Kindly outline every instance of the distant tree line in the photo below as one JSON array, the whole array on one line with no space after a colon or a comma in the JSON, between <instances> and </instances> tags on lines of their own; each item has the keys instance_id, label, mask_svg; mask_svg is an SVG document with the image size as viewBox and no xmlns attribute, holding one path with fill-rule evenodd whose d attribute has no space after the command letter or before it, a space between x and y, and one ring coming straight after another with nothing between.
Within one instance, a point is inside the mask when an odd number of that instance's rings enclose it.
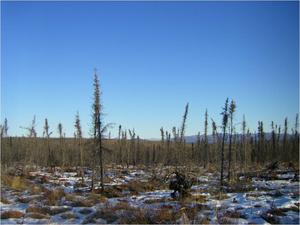
<instances>
[{"instance_id":1,"label":"distant tree line","mask_svg":"<svg viewBox=\"0 0 300 225\"><path fill-rule=\"evenodd\" d=\"M250 170L253 165L262 164L275 161L291 162L298 163L299 155L299 119L297 114L292 129L288 128L288 119L285 118L283 127L277 125L272 121L270 125L271 129L270 135L266 134L263 122L259 121L256 133L251 133L247 127L245 115L241 124L241 132L237 133L237 127L233 122L237 107L235 101L227 99L221 113L222 123L219 127L212 118L209 124L209 115L206 109L204 116L204 131L202 136L198 132L196 140L192 143L186 143L185 134L189 109L189 104L186 104L180 128L174 126L170 132L160 127L161 141L151 141L141 139L134 129L124 129L119 124L118 131L118 136L115 140L105 136L111 124L104 124L102 116L101 92L97 74L95 71L94 82L94 98L92 108L92 138L83 138L79 113L75 114L74 125L74 138L65 137L62 123L58 124L56 130L58 138L51 137L55 129L49 127L48 118L45 119L43 136L38 138L36 130L36 119L35 115L29 127L21 127L27 131L27 137L11 137L8 132L9 128L7 118L0 127L1 135L1 163L3 168L20 164L37 166L58 167L78 167L83 180L84 178L84 168L92 168L94 178L99 176L102 190L105 164L122 165L126 167L141 165L147 166L168 165L184 165L191 164L206 167L214 167L220 171L220 178L221 186L226 174L229 181L234 175L237 170ZM208 125L212 128L211 139L208 134Z\"/></svg>"}]
</instances>

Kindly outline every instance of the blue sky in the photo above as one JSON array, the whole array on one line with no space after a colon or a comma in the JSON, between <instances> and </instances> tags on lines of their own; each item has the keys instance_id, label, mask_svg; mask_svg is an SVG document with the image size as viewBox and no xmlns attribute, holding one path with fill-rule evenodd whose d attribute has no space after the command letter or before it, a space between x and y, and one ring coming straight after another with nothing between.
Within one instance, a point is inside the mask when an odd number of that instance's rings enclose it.
<instances>
[{"instance_id":1,"label":"blue sky","mask_svg":"<svg viewBox=\"0 0 300 225\"><path fill-rule=\"evenodd\" d=\"M221 119L220 113L226 97L234 99L237 103L236 123L240 122L244 113L251 132L257 129L257 120L265 121L265 130L269 130L271 121L282 125L286 115L289 119L289 125L293 126L299 103L299 23L298 2L160 2L1 2L1 120L8 119L10 135L22 135L26 132L18 127L29 125L35 114L38 124L37 131L41 136L44 119L48 118L51 130L57 133L57 124L62 121L67 137L73 134L75 113L79 111L83 126L83 134L87 137L91 122L92 87L93 71L97 67L100 76L105 117L103 121L115 123L114 135L119 124L128 129L134 128L142 138L158 138L161 125L168 130L175 126L180 126L185 104L189 101L190 107L187 123L187 135L192 135L203 131L205 108L210 116L220 123Z\"/></svg>"}]
</instances>

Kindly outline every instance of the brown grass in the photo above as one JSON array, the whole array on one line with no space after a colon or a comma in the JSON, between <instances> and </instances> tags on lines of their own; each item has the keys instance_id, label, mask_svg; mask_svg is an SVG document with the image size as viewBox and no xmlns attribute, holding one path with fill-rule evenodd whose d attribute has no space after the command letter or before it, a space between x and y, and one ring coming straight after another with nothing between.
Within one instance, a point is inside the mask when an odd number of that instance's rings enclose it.
<instances>
[{"instance_id":1,"label":"brown grass","mask_svg":"<svg viewBox=\"0 0 300 225\"><path fill-rule=\"evenodd\" d=\"M110 186L112 187L108 187L103 190L103 192L99 189L94 190L93 192L96 194L101 194L105 197L108 198L121 197L123 196L122 192L122 188L114 186Z\"/></svg>"},{"instance_id":2,"label":"brown grass","mask_svg":"<svg viewBox=\"0 0 300 225\"><path fill-rule=\"evenodd\" d=\"M87 198L81 198L78 196L74 194L66 194L65 199L68 201L73 202L70 204L74 207L90 207L98 203L102 202L106 202L107 198L99 194L92 193L88 195Z\"/></svg>"},{"instance_id":3,"label":"brown grass","mask_svg":"<svg viewBox=\"0 0 300 225\"><path fill-rule=\"evenodd\" d=\"M53 215L65 212L71 210L71 207L67 207L61 206L51 208L46 206L45 207L41 207L31 206L26 209L26 213L36 213L46 215Z\"/></svg>"},{"instance_id":4,"label":"brown grass","mask_svg":"<svg viewBox=\"0 0 300 225\"><path fill-rule=\"evenodd\" d=\"M72 203L72 207L92 207L94 204L94 202L90 200L86 199L79 199L77 200Z\"/></svg>"},{"instance_id":5,"label":"brown grass","mask_svg":"<svg viewBox=\"0 0 300 225\"><path fill-rule=\"evenodd\" d=\"M4 204L10 204L10 201L5 198L2 196L1 197L1 202Z\"/></svg>"},{"instance_id":6,"label":"brown grass","mask_svg":"<svg viewBox=\"0 0 300 225\"><path fill-rule=\"evenodd\" d=\"M146 205L147 204L160 203L175 201L173 198L159 198L155 199L148 199L144 201Z\"/></svg>"},{"instance_id":7,"label":"brown grass","mask_svg":"<svg viewBox=\"0 0 300 225\"><path fill-rule=\"evenodd\" d=\"M196 194L192 194L183 199L183 202L186 203L195 202L199 203L203 203L207 201L207 197L204 195L197 193Z\"/></svg>"},{"instance_id":8,"label":"brown grass","mask_svg":"<svg viewBox=\"0 0 300 225\"><path fill-rule=\"evenodd\" d=\"M24 215L25 214L19 211L6 211L2 213L1 214L1 219L17 218L22 218Z\"/></svg>"},{"instance_id":9,"label":"brown grass","mask_svg":"<svg viewBox=\"0 0 300 225\"><path fill-rule=\"evenodd\" d=\"M242 218L241 214L237 211L226 211L224 215L225 217L234 218Z\"/></svg>"},{"instance_id":10,"label":"brown grass","mask_svg":"<svg viewBox=\"0 0 300 225\"><path fill-rule=\"evenodd\" d=\"M104 196L99 194L92 193L88 195L87 200L91 201L93 204L102 203L106 202L107 201L107 197Z\"/></svg>"},{"instance_id":11,"label":"brown grass","mask_svg":"<svg viewBox=\"0 0 300 225\"><path fill-rule=\"evenodd\" d=\"M61 206L61 207L50 208L50 210L49 214L51 215L55 215L61 213L63 213L72 209L71 207L65 207Z\"/></svg>"},{"instance_id":12,"label":"brown grass","mask_svg":"<svg viewBox=\"0 0 300 225\"><path fill-rule=\"evenodd\" d=\"M117 203L113 208L114 211L122 209L128 210L132 210L135 209L131 206L130 206L128 202L124 201Z\"/></svg>"},{"instance_id":13,"label":"brown grass","mask_svg":"<svg viewBox=\"0 0 300 225\"><path fill-rule=\"evenodd\" d=\"M30 189L31 193L34 194L41 194L42 193L44 189L41 187L37 185L32 185Z\"/></svg>"},{"instance_id":14,"label":"brown grass","mask_svg":"<svg viewBox=\"0 0 300 225\"><path fill-rule=\"evenodd\" d=\"M131 181L126 184L122 184L121 187L124 190L128 190L133 194L137 194L141 192L152 191L156 189L152 182L142 182L134 180L135 181Z\"/></svg>"},{"instance_id":15,"label":"brown grass","mask_svg":"<svg viewBox=\"0 0 300 225\"><path fill-rule=\"evenodd\" d=\"M173 209L164 208L160 208L162 209L157 210L154 218L154 222L158 224L167 223L173 223L175 219L175 215L173 211L171 210Z\"/></svg>"},{"instance_id":16,"label":"brown grass","mask_svg":"<svg viewBox=\"0 0 300 225\"><path fill-rule=\"evenodd\" d=\"M64 195L65 197L65 193L64 190L59 188L60 189L50 190L46 190L44 196L47 200L47 203L50 205L56 205L58 200L60 200Z\"/></svg>"},{"instance_id":17,"label":"brown grass","mask_svg":"<svg viewBox=\"0 0 300 225\"><path fill-rule=\"evenodd\" d=\"M25 179L21 177L17 176L3 175L1 177L1 181L2 185L7 186L11 188L16 190L21 191L28 189L32 184Z\"/></svg>"},{"instance_id":18,"label":"brown grass","mask_svg":"<svg viewBox=\"0 0 300 225\"><path fill-rule=\"evenodd\" d=\"M100 218L106 220L108 224L109 223L112 223L119 219L118 215L117 211L120 210L124 211L124 213L127 212L130 217L124 216L122 219L121 217L119 222L118 220L118 223L128 224L129 223L134 221L139 222L133 218L138 217L135 211L139 209L137 209L132 207L126 202L121 202L112 207L111 205L107 204L106 207L94 213L89 216L87 216L85 221L83 222L86 223L95 223L96 219Z\"/></svg>"},{"instance_id":19,"label":"brown grass","mask_svg":"<svg viewBox=\"0 0 300 225\"><path fill-rule=\"evenodd\" d=\"M35 212L33 213L28 213L24 216L27 217L35 219L47 219L51 218L47 215L40 213Z\"/></svg>"},{"instance_id":20,"label":"brown grass","mask_svg":"<svg viewBox=\"0 0 300 225\"><path fill-rule=\"evenodd\" d=\"M210 222L209 218L205 217L206 218L202 218L199 220L195 222L198 224L210 224Z\"/></svg>"},{"instance_id":21,"label":"brown grass","mask_svg":"<svg viewBox=\"0 0 300 225\"><path fill-rule=\"evenodd\" d=\"M222 200L230 198L229 197L226 193L220 192L215 196L217 200Z\"/></svg>"},{"instance_id":22,"label":"brown grass","mask_svg":"<svg viewBox=\"0 0 300 225\"><path fill-rule=\"evenodd\" d=\"M79 217L75 214L71 212L67 212L65 213L64 213L60 215L62 217L60 218L67 219L74 219Z\"/></svg>"},{"instance_id":23,"label":"brown grass","mask_svg":"<svg viewBox=\"0 0 300 225\"><path fill-rule=\"evenodd\" d=\"M153 222L148 214L144 211L140 209L136 209L132 212L131 216L123 217L121 219L119 222L119 223L124 224L149 224L153 223Z\"/></svg>"},{"instance_id":24,"label":"brown grass","mask_svg":"<svg viewBox=\"0 0 300 225\"><path fill-rule=\"evenodd\" d=\"M76 198L77 200L76 194L66 194L65 196L65 200L70 201L76 201Z\"/></svg>"},{"instance_id":25,"label":"brown grass","mask_svg":"<svg viewBox=\"0 0 300 225\"><path fill-rule=\"evenodd\" d=\"M35 213L44 214L42 215L50 214L50 208L48 207L39 207L31 206L26 209L26 213Z\"/></svg>"}]
</instances>

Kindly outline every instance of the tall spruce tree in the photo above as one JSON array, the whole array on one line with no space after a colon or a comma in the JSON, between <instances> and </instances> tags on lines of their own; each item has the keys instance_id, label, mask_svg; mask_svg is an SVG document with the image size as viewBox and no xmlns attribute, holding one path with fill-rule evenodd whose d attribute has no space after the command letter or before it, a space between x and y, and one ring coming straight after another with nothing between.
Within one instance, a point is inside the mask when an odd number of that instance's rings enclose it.
<instances>
[{"instance_id":1,"label":"tall spruce tree","mask_svg":"<svg viewBox=\"0 0 300 225\"><path fill-rule=\"evenodd\" d=\"M103 163L103 159L102 132L103 128L102 117L102 106L100 100L100 96L101 94L100 89L100 85L97 73L97 71L95 70L93 87L94 85L94 101L92 106L93 112L92 116L93 120L93 135L95 147L94 153L93 155L99 159L100 173L100 183L101 191L105 190L104 189L103 179L104 177ZM96 162L94 159L94 167L93 171L94 171ZM92 182L92 188L93 190L93 186L94 182Z\"/></svg>"}]
</instances>

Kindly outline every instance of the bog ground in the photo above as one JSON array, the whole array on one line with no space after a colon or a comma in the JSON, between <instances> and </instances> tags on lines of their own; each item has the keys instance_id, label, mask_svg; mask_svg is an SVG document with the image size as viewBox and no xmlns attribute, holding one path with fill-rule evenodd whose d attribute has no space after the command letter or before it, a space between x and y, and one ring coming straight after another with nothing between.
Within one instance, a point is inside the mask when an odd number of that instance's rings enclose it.
<instances>
[{"instance_id":1,"label":"bog ground","mask_svg":"<svg viewBox=\"0 0 300 225\"><path fill-rule=\"evenodd\" d=\"M152 223L233 224L299 224L299 172L291 168L286 164L279 164L276 169L261 168L260 172L237 175L237 179L224 186L224 190L220 191L219 182L219 173L213 167L205 169L201 167L176 167L167 166L147 167L124 167L116 165L107 166L105 170L104 192L101 193L99 184L95 183L95 190L90 191L92 173L88 168L84 168L84 181L80 173L81 169L73 167L63 169L57 168L53 169L36 167L29 167L11 168L6 175L2 175L1 184L1 220L3 224L9 223L16 224L47 223L56 224L66 223L77 224L112 224L146 224ZM179 196L171 197L172 190L169 189L169 183L175 170L182 171L193 182L188 195L183 198Z\"/></svg>"}]
</instances>

